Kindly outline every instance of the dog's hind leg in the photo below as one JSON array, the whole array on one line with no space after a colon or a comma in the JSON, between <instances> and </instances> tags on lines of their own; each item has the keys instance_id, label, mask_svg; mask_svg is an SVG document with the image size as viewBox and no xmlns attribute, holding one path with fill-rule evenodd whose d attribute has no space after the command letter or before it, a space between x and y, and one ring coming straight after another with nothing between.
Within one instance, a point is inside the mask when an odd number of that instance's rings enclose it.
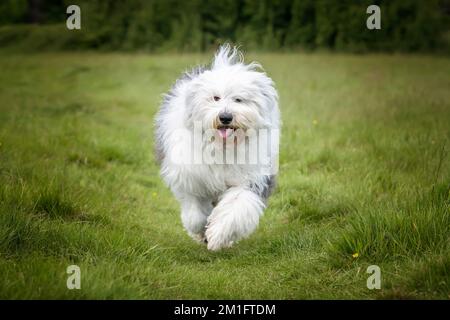
<instances>
[{"instance_id":1,"label":"dog's hind leg","mask_svg":"<svg viewBox=\"0 0 450 320\"><path fill-rule=\"evenodd\" d=\"M255 230L258 225L260 216L262 215L265 206L260 196L248 189L241 187L232 187L224 193L208 218L208 222L205 233L209 250L218 250L222 248L229 247L235 242L249 235Z\"/></svg>"},{"instance_id":2,"label":"dog's hind leg","mask_svg":"<svg viewBox=\"0 0 450 320\"><path fill-rule=\"evenodd\" d=\"M199 242L206 242L205 235L205 228L207 221L207 216L212 212L212 206L210 201L206 200L190 195L185 195L180 196L179 198L181 205L181 217L183 225L186 230L191 237L195 240Z\"/></svg>"}]
</instances>

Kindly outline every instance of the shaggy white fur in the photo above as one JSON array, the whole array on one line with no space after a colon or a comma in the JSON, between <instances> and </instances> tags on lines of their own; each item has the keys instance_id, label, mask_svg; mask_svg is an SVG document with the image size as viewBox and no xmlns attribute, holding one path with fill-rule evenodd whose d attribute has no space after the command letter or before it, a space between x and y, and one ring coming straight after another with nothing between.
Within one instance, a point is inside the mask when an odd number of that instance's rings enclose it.
<instances>
[{"instance_id":1,"label":"shaggy white fur","mask_svg":"<svg viewBox=\"0 0 450 320\"><path fill-rule=\"evenodd\" d=\"M242 53L226 44L218 49L210 68L198 67L182 76L165 96L160 110L156 118L156 152L161 164L161 175L181 205L181 216L183 225L191 237L199 241L207 243L208 249L213 250L229 247L235 242L251 234L256 228L274 184L278 165L279 121L278 97L272 80L261 70L261 66L254 62L244 65Z\"/></svg>"}]
</instances>

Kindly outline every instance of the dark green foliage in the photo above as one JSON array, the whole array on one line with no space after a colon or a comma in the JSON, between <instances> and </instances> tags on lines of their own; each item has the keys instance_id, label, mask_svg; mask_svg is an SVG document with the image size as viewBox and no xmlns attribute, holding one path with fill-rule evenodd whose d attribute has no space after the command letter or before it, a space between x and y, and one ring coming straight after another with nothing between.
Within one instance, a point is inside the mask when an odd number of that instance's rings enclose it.
<instances>
[{"instance_id":1,"label":"dark green foliage","mask_svg":"<svg viewBox=\"0 0 450 320\"><path fill-rule=\"evenodd\" d=\"M81 11L82 30L69 31L65 28L66 8L71 1L15 1L7 0L0 4L0 46L18 49L45 50L60 49L64 50L81 49L166 51L204 51L226 41L242 44L248 49L278 50L303 48L307 49L322 48L356 52L375 51L441 51L448 46L449 5L447 0L363 0L359 1L349 0L334 1L326 0L224 0L220 1L134 0L124 1L102 0L78 1ZM380 5L382 30L370 30L366 29L367 7L372 4ZM10 27L14 24L37 23L34 27L24 26Z\"/></svg>"}]
</instances>

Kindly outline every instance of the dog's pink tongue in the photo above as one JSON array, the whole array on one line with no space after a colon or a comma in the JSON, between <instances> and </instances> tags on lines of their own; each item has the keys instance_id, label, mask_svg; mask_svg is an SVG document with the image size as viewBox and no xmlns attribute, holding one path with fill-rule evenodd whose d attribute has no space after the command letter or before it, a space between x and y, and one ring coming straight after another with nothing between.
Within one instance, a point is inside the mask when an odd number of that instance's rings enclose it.
<instances>
[{"instance_id":1,"label":"dog's pink tongue","mask_svg":"<svg viewBox=\"0 0 450 320\"><path fill-rule=\"evenodd\" d=\"M223 139L225 139L229 136L230 136L233 130L228 128L220 128L219 131L220 134Z\"/></svg>"}]
</instances>

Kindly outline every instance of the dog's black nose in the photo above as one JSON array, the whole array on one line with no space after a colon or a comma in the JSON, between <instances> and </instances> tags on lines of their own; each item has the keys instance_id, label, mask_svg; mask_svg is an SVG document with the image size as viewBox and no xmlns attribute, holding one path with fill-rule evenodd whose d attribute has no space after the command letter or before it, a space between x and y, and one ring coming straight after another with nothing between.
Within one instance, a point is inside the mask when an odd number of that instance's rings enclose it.
<instances>
[{"instance_id":1,"label":"dog's black nose","mask_svg":"<svg viewBox=\"0 0 450 320\"><path fill-rule=\"evenodd\" d=\"M227 125L231 123L233 119L233 115L231 113L225 112L223 112L219 114L219 119L222 125Z\"/></svg>"}]
</instances>

